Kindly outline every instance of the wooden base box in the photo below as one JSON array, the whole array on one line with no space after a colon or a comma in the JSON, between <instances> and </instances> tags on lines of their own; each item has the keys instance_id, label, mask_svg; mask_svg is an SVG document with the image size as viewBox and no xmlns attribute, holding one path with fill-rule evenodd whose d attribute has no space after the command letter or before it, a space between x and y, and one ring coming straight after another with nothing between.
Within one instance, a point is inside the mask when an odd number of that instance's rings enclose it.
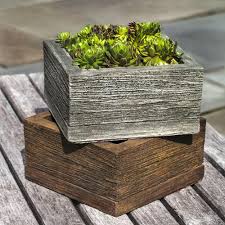
<instances>
[{"instance_id":1,"label":"wooden base box","mask_svg":"<svg viewBox=\"0 0 225 225\"><path fill-rule=\"evenodd\" d=\"M45 112L26 119L24 124L26 159L25 170L26 178L41 185L91 206L111 215L116 216L126 213L187 186L195 183L201 179L204 173L203 158L203 151L205 131L205 121L201 119L200 126L200 132L197 134L155 138L146 138L113 142L103 142L84 144L78 144L70 143L66 140L53 120L50 114Z\"/></svg>"}]
</instances>

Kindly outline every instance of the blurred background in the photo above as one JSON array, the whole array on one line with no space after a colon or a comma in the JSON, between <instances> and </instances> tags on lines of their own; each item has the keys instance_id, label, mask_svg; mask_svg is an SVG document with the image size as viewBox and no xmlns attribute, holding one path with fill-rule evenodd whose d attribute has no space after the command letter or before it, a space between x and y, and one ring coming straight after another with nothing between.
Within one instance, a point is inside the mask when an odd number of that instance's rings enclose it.
<instances>
[{"instance_id":1,"label":"blurred background","mask_svg":"<svg viewBox=\"0 0 225 225\"><path fill-rule=\"evenodd\" d=\"M87 24L104 23L125 24L132 21L149 21L156 20L160 21L165 32L172 38L178 42L180 46L195 58L198 62L204 66L205 70L203 93L201 109L202 114L215 129L225 136L225 32L225 0L169 0L165 1L161 0L88 0L0 0L0 75L11 74L28 74L34 72L43 72L42 39L54 38L59 31L70 31L73 33L77 31L83 26Z\"/></svg>"}]
</instances>

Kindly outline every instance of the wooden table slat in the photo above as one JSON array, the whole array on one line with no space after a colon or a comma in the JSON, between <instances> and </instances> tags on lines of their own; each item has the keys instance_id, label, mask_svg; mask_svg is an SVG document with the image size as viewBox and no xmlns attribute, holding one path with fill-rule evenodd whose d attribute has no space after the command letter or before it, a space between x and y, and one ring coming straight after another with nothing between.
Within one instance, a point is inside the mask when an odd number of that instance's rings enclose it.
<instances>
[{"instance_id":1,"label":"wooden table slat","mask_svg":"<svg viewBox=\"0 0 225 225\"><path fill-rule=\"evenodd\" d=\"M210 225L214 224L216 225L220 225L225 224L220 218L209 206L196 192L192 187L188 187L184 189L183 189L178 192L172 194L165 197L165 199L176 212L181 217L185 224L191 225L193 224Z\"/></svg>"},{"instance_id":2,"label":"wooden table slat","mask_svg":"<svg viewBox=\"0 0 225 225\"><path fill-rule=\"evenodd\" d=\"M205 147L205 151L219 166L225 170L225 137L220 134L209 124L208 123L206 129L207 131L206 136Z\"/></svg>"},{"instance_id":3,"label":"wooden table slat","mask_svg":"<svg viewBox=\"0 0 225 225\"><path fill-rule=\"evenodd\" d=\"M0 77L0 87L7 96L7 97L13 106L13 107L17 112L21 119L22 120L27 117L35 114L42 111L47 110L47 108L43 100L34 88L33 86L26 75L22 74L21 75L13 76L8 75ZM33 107L33 102L35 102L35 107Z\"/></svg>"},{"instance_id":4,"label":"wooden table slat","mask_svg":"<svg viewBox=\"0 0 225 225\"><path fill-rule=\"evenodd\" d=\"M133 225L133 224L129 219L128 221L128 216L125 214L121 216L117 217L114 217L106 214L92 207L88 206L84 204L79 204L78 206L85 219L89 224L98 225L113 225L117 224L122 225Z\"/></svg>"},{"instance_id":5,"label":"wooden table slat","mask_svg":"<svg viewBox=\"0 0 225 225\"><path fill-rule=\"evenodd\" d=\"M44 97L44 78L43 73L32 73L28 74L28 76L29 78L33 84L34 85L38 88L37 89L42 97Z\"/></svg>"},{"instance_id":6,"label":"wooden table slat","mask_svg":"<svg viewBox=\"0 0 225 225\"><path fill-rule=\"evenodd\" d=\"M9 99L15 110L19 110L18 114L22 116L22 119L35 114L37 110L42 109L47 107L47 106L38 94L32 85L27 77L23 75L19 75L12 78L8 76L4 76L0 78L0 86L4 87L4 91L8 97L10 95ZM53 192L50 192L60 197L64 201L63 206L58 206L62 208L58 209L54 212L51 213L54 214L59 210L63 214L56 216L61 218L62 222L57 224L74 224L78 225L81 222L71 222L63 220L63 215L67 213L64 212L67 211L72 214L77 213L74 208L73 210L71 204L69 203L69 199L62 196ZM102 224L108 225L113 223L114 220L115 222L114 224L130 225L131 221L127 215L118 218L110 217L103 213L98 214L98 221L102 221ZM82 203L82 208L87 208L89 209L83 210L84 216L93 219L93 211L90 211L89 207L83 204ZM37 190L40 199L42 195L47 197L47 193L43 193L43 190L46 191L46 189L40 186L36 185L37 189L43 189L42 194L40 190ZM25 180L23 181L31 185L35 185L32 183ZM47 203L39 203L39 207L46 204ZM53 202L48 201L49 208ZM97 225L96 221L92 219L92 223ZM21 139L24 146L24 141L23 136ZM13 127L19 126L11 124L10 127L15 126ZM55 205L52 205L52 210L54 210ZM76 217L68 214L67 216L72 217ZM65 207L69 207L71 209L65 209ZM27 106L23 103L27 102ZM20 134L21 137L24 134ZM7 131L4 131L5 134ZM26 89L26 91L22 90ZM23 165L20 166L24 167Z\"/></svg>"},{"instance_id":7,"label":"wooden table slat","mask_svg":"<svg viewBox=\"0 0 225 225\"><path fill-rule=\"evenodd\" d=\"M195 185L200 190L203 195L203 197L207 198L219 212L222 218L225 220L225 179L223 175L219 173L218 172L206 159L204 163L205 165L205 171L206 169L205 175L202 181Z\"/></svg>"},{"instance_id":8,"label":"wooden table slat","mask_svg":"<svg viewBox=\"0 0 225 225\"><path fill-rule=\"evenodd\" d=\"M150 225L148 224L155 225L159 225L163 224L172 225L178 225L178 223L176 221L164 206L159 200L158 200L135 210L130 213L131 215L138 224L145 225Z\"/></svg>"},{"instance_id":9,"label":"wooden table slat","mask_svg":"<svg viewBox=\"0 0 225 225\"><path fill-rule=\"evenodd\" d=\"M0 116L1 120L0 127L0 142L3 149L13 167L16 172L16 174L20 180L43 221L47 225L52 225L59 224L64 225L71 224L84 225L83 221L80 217L77 211L69 199L63 196L33 183L26 180L24 174L24 164L22 156L24 149L23 126L16 115L9 103L1 91L0 94L0 107L1 105ZM32 95L30 95L31 101L32 99Z\"/></svg>"},{"instance_id":10,"label":"wooden table slat","mask_svg":"<svg viewBox=\"0 0 225 225\"><path fill-rule=\"evenodd\" d=\"M11 173L1 153L0 154L0 201L1 205L0 216L0 224L3 225L38 225L38 223L35 218L32 212L22 194Z\"/></svg>"}]
</instances>

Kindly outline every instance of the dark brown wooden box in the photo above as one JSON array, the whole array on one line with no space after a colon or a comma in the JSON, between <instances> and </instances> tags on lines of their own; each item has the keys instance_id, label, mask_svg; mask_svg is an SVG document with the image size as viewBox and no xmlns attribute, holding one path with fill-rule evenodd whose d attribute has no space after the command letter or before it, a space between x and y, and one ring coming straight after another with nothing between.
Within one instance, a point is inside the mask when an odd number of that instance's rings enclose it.
<instances>
[{"instance_id":1,"label":"dark brown wooden box","mask_svg":"<svg viewBox=\"0 0 225 225\"><path fill-rule=\"evenodd\" d=\"M96 208L114 216L118 216L150 202L163 197L182 188L195 183L202 178L204 173L203 158L203 151L205 131L205 120L201 120L201 128L199 134L154 138L146 138L116 142L104 142L85 144L79 144L69 143L63 136L55 122L53 122L50 113L41 113L25 120L24 126L25 132L26 163L25 168L26 178L41 185Z\"/></svg>"}]
</instances>

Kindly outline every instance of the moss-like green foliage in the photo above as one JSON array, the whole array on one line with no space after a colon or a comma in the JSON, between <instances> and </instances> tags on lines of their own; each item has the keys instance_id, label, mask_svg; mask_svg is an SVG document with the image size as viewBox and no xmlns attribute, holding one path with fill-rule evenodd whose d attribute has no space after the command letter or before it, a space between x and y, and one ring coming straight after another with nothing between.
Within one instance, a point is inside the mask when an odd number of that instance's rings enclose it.
<instances>
[{"instance_id":1,"label":"moss-like green foliage","mask_svg":"<svg viewBox=\"0 0 225 225\"><path fill-rule=\"evenodd\" d=\"M160 24L156 22L142 23L137 23L133 22L128 24L128 26L114 25L87 25L78 33L72 36L70 32L62 32L58 34L57 39L61 46L67 50L73 59L73 64L86 69L94 68L97 69L104 67L108 68L111 67L144 66L155 66L173 64L183 63L182 58L183 53L177 50L177 43L174 43L171 39L164 37L161 33Z\"/></svg>"}]
</instances>

